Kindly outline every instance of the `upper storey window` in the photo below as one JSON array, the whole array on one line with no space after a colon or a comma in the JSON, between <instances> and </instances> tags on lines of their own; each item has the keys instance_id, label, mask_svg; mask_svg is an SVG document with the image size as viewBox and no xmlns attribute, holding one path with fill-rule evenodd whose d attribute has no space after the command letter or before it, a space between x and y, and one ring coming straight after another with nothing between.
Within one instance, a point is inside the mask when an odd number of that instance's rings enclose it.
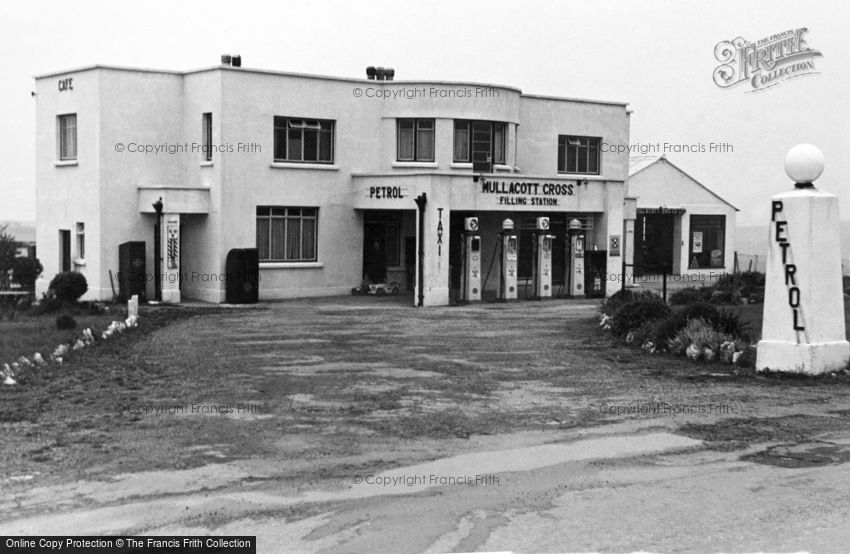
<instances>
[{"instance_id":1,"label":"upper storey window","mask_svg":"<svg viewBox=\"0 0 850 554\"><path fill-rule=\"evenodd\" d=\"M598 175L600 166L600 138L596 137L576 136L560 135L558 145L558 173L565 173Z\"/></svg>"},{"instance_id":2,"label":"upper storey window","mask_svg":"<svg viewBox=\"0 0 850 554\"><path fill-rule=\"evenodd\" d=\"M433 162L435 158L435 119L397 119L397 161L423 162Z\"/></svg>"},{"instance_id":3,"label":"upper storey window","mask_svg":"<svg viewBox=\"0 0 850 554\"><path fill-rule=\"evenodd\" d=\"M467 120L454 120L454 152L453 161L462 163L475 161L505 164L506 136L507 125L502 122Z\"/></svg>"},{"instance_id":4,"label":"upper storey window","mask_svg":"<svg viewBox=\"0 0 850 554\"><path fill-rule=\"evenodd\" d=\"M69 161L77 159L77 127L76 114L65 114L58 116L57 122L58 132L58 143L57 145L59 161Z\"/></svg>"},{"instance_id":5,"label":"upper storey window","mask_svg":"<svg viewBox=\"0 0 850 554\"><path fill-rule=\"evenodd\" d=\"M202 151L202 160L206 162L211 162L213 158L212 155L212 113L202 113L202 142L203 146Z\"/></svg>"},{"instance_id":6,"label":"upper storey window","mask_svg":"<svg viewBox=\"0 0 850 554\"><path fill-rule=\"evenodd\" d=\"M334 121L274 116L274 162L295 162L334 163Z\"/></svg>"}]
</instances>

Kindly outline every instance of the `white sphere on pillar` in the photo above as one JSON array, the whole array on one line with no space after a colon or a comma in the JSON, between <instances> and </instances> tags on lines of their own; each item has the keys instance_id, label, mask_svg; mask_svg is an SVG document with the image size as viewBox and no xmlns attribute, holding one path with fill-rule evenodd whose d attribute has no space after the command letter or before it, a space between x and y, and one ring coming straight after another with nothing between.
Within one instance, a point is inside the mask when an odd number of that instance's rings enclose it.
<instances>
[{"instance_id":1,"label":"white sphere on pillar","mask_svg":"<svg viewBox=\"0 0 850 554\"><path fill-rule=\"evenodd\" d=\"M792 147L787 153L785 157L784 165L786 173L795 183L802 184L810 184L820 177L824 169L824 156L820 149L811 144L803 143Z\"/></svg>"}]
</instances>

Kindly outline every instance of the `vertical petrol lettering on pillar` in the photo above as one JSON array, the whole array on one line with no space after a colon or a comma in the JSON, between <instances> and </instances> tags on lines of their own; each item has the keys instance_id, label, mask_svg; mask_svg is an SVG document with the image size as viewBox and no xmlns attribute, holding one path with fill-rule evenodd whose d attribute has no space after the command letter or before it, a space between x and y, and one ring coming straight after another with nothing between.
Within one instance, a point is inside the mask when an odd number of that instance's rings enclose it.
<instances>
[{"instance_id":1,"label":"vertical petrol lettering on pillar","mask_svg":"<svg viewBox=\"0 0 850 554\"><path fill-rule=\"evenodd\" d=\"M772 201L771 214L771 222L775 224L774 227L773 239L781 249L782 253L781 257L784 268L784 281L785 285L788 289L788 303L793 312L793 327L794 331L804 331L805 327L800 324L800 312L801 308L800 295L800 291L797 285L796 277L797 269L796 265L788 262L788 248L791 246L787 236L787 221L777 221L777 215L782 213L783 207L782 201Z\"/></svg>"}]
</instances>

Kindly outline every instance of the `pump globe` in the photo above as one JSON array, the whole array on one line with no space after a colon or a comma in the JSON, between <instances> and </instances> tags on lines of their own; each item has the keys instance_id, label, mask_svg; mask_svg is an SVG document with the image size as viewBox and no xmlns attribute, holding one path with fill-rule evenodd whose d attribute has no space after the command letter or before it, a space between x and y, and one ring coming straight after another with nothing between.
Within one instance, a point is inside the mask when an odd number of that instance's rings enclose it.
<instances>
[{"instance_id":1,"label":"pump globe","mask_svg":"<svg viewBox=\"0 0 850 554\"><path fill-rule=\"evenodd\" d=\"M824 167L824 156L820 149L811 144L803 143L793 147L786 153L784 165L786 173L796 184L811 184L823 173Z\"/></svg>"}]
</instances>

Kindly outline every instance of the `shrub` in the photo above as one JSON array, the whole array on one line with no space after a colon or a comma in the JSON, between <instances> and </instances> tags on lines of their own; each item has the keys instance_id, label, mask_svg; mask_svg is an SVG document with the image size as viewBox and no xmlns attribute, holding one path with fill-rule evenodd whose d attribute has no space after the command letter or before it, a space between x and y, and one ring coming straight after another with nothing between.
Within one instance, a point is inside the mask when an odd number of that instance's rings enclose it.
<instances>
[{"instance_id":1,"label":"shrub","mask_svg":"<svg viewBox=\"0 0 850 554\"><path fill-rule=\"evenodd\" d=\"M77 325L75 319L71 316L67 314L64 314L57 317L56 321L56 325L57 329L62 330L74 329Z\"/></svg>"},{"instance_id":2,"label":"shrub","mask_svg":"<svg viewBox=\"0 0 850 554\"><path fill-rule=\"evenodd\" d=\"M765 274L753 271L750 271L739 274L738 279L740 286L740 293L741 297L746 298L751 302L759 302L763 301L765 288Z\"/></svg>"},{"instance_id":3,"label":"shrub","mask_svg":"<svg viewBox=\"0 0 850 554\"><path fill-rule=\"evenodd\" d=\"M762 273L755 271L747 271L739 274L738 273L737 280L741 287L744 288L764 289L766 276Z\"/></svg>"},{"instance_id":4,"label":"shrub","mask_svg":"<svg viewBox=\"0 0 850 554\"><path fill-rule=\"evenodd\" d=\"M58 311L63 307L63 302L58 299L50 290L48 293L43 294L43 297L33 307L33 313L36 315L41 315Z\"/></svg>"},{"instance_id":5,"label":"shrub","mask_svg":"<svg viewBox=\"0 0 850 554\"><path fill-rule=\"evenodd\" d=\"M666 349L670 341L687 325L690 320L699 319L715 324L719 317L719 313L716 307L707 303L698 302L690 305L680 310L667 318L656 327L656 332L653 340L659 349Z\"/></svg>"},{"instance_id":6,"label":"shrub","mask_svg":"<svg viewBox=\"0 0 850 554\"><path fill-rule=\"evenodd\" d=\"M728 310L720 310L714 323L715 329L722 333L729 335L733 337L746 340L750 340L750 328L749 324L741 319L740 315Z\"/></svg>"},{"instance_id":7,"label":"shrub","mask_svg":"<svg viewBox=\"0 0 850 554\"><path fill-rule=\"evenodd\" d=\"M754 346L750 346L743 349L741 355L737 360L736 365L742 367L755 367L757 351L757 348Z\"/></svg>"},{"instance_id":8,"label":"shrub","mask_svg":"<svg viewBox=\"0 0 850 554\"><path fill-rule=\"evenodd\" d=\"M67 302L74 303L88 290L86 278L80 273L71 271L67 271L57 274L51 281L49 288L58 299Z\"/></svg>"},{"instance_id":9,"label":"shrub","mask_svg":"<svg viewBox=\"0 0 850 554\"><path fill-rule=\"evenodd\" d=\"M43 270L42 263L36 258L20 257L15 259L12 269L13 273L13 280L20 284L24 289L31 290L34 288L35 282L41 274Z\"/></svg>"},{"instance_id":10,"label":"shrub","mask_svg":"<svg viewBox=\"0 0 850 554\"><path fill-rule=\"evenodd\" d=\"M688 321L687 325L677 333L675 337L669 341L669 350L676 354L686 354L690 359L695 360L705 359L710 360L715 358L720 352L722 343L734 341L732 337L716 330L711 323L701 319L693 319Z\"/></svg>"},{"instance_id":11,"label":"shrub","mask_svg":"<svg viewBox=\"0 0 850 554\"><path fill-rule=\"evenodd\" d=\"M632 331L633 335L633 343L639 346L643 345L647 340L651 340L654 336L656 326L659 319L644 322L640 327Z\"/></svg>"},{"instance_id":12,"label":"shrub","mask_svg":"<svg viewBox=\"0 0 850 554\"><path fill-rule=\"evenodd\" d=\"M713 291L712 287L701 286L703 287L688 287L680 289L674 292L669 296L669 300L672 305L683 305L707 301L710 297Z\"/></svg>"},{"instance_id":13,"label":"shrub","mask_svg":"<svg viewBox=\"0 0 850 554\"><path fill-rule=\"evenodd\" d=\"M737 278L734 274L724 273L716 281L711 288L715 291L737 291L740 286Z\"/></svg>"},{"instance_id":14,"label":"shrub","mask_svg":"<svg viewBox=\"0 0 850 554\"><path fill-rule=\"evenodd\" d=\"M702 302L689 305L676 313L676 316L681 318L685 321L695 319L702 319L711 323L715 322L720 311L713 305L703 302Z\"/></svg>"},{"instance_id":15,"label":"shrub","mask_svg":"<svg viewBox=\"0 0 850 554\"><path fill-rule=\"evenodd\" d=\"M654 329L654 333L652 340L658 350L667 350L670 341L681 329L686 324L687 320L682 321L674 314L658 322Z\"/></svg>"},{"instance_id":16,"label":"shrub","mask_svg":"<svg viewBox=\"0 0 850 554\"><path fill-rule=\"evenodd\" d=\"M720 289L712 292L709 301L713 304L740 304L740 295L736 289Z\"/></svg>"},{"instance_id":17,"label":"shrub","mask_svg":"<svg viewBox=\"0 0 850 554\"><path fill-rule=\"evenodd\" d=\"M646 290L642 291L635 291L631 289L621 289L609 297L603 300L600 310L602 314L612 316L621 307L626 304L639 300L645 300L660 299L659 295L651 291Z\"/></svg>"},{"instance_id":18,"label":"shrub","mask_svg":"<svg viewBox=\"0 0 850 554\"><path fill-rule=\"evenodd\" d=\"M644 323L667 317L670 313L670 309L662 299L656 295L649 298L639 299L623 305L614 313L611 328L612 333L618 336L624 336L629 332L641 327Z\"/></svg>"}]
</instances>

